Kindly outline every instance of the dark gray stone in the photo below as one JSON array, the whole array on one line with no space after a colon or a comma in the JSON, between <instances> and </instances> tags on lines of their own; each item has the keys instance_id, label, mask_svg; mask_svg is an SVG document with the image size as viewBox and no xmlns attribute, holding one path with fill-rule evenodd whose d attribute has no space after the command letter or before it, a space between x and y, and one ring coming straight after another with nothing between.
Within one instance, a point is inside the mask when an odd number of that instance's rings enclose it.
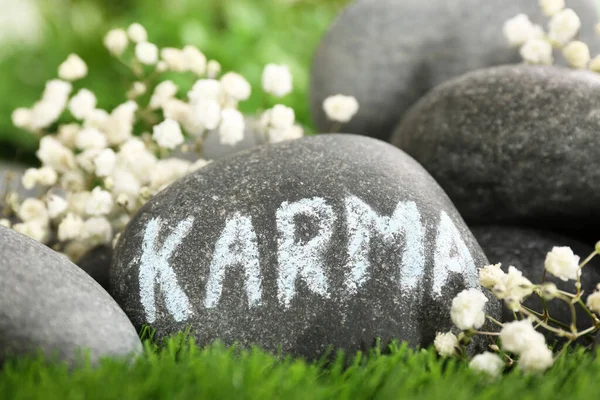
<instances>
[{"instance_id":1,"label":"dark gray stone","mask_svg":"<svg viewBox=\"0 0 600 400\"><path fill-rule=\"evenodd\" d=\"M0 227L0 364L8 357L20 356L41 350L47 356L77 363L81 350L89 351L90 360L94 362L103 357L123 357L141 352L142 347L136 331L127 317L105 290L65 257L29 238L6 228Z\"/></svg>"},{"instance_id":2,"label":"dark gray stone","mask_svg":"<svg viewBox=\"0 0 600 400\"><path fill-rule=\"evenodd\" d=\"M393 143L411 155L427 169L448 194L468 223L495 223L547 227L552 227L563 232L570 228L595 230L600 220L600 194L595 183L600 181L600 135L600 76L596 73L552 67L522 66L496 67L469 73L437 87L415 105L394 134ZM588 244L592 244L600 238L596 236Z\"/></svg>"},{"instance_id":3,"label":"dark gray stone","mask_svg":"<svg viewBox=\"0 0 600 400\"><path fill-rule=\"evenodd\" d=\"M110 292L109 287L109 272L113 250L111 246L103 245L95 248L86 253L81 259L77 261L77 265L89 275L106 290Z\"/></svg>"},{"instance_id":4,"label":"dark gray stone","mask_svg":"<svg viewBox=\"0 0 600 400\"><path fill-rule=\"evenodd\" d=\"M476 268L488 262L446 195L420 165L404 153L384 142L358 135L320 135L274 145L261 146L215 162L178 181L149 201L129 223L116 246L110 276L113 296L137 326L148 323L156 329L159 337L184 329L189 323L198 342L203 345L217 339L226 343L255 344L269 350L314 359L323 355L329 345L351 352L371 347L379 337L383 346L394 338L424 345L431 343L436 332L451 329L449 309L453 296L468 286L479 287ZM487 309L492 315L500 315L500 304L492 301Z\"/></svg>"},{"instance_id":5,"label":"dark gray stone","mask_svg":"<svg viewBox=\"0 0 600 400\"><path fill-rule=\"evenodd\" d=\"M523 275L536 284L541 283L544 272L544 262L547 254L555 246L569 246L582 261L593 252L593 248L578 241L552 232L516 227L492 226L478 226L471 229L489 260L492 264L501 263L504 271L511 265L523 271ZM582 288L585 292L583 300L587 300L587 295L592 294L596 286L600 281L600 258L596 257L582 269ZM571 324L571 312L569 307L565 302L555 299L547 302L550 316L566 324ZM572 293L576 293L575 282L571 281L565 282L547 273L545 281L555 283L559 289ZM591 318L577 305L577 326L580 331L592 327ZM534 294L523 303L538 312L543 312L543 306L539 296ZM504 306L502 316L504 321L510 321L514 319L511 311Z\"/></svg>"},{"instance_id":6,"label":"dark gray stone","mask_svg":"<svg viewBox=\"0 0 600 400\"><path fill-rule=\"evenodd\" d=\"M312 69L311 88L311 109L318 129L325 133L332 128L322 109L322 102L326 97L339 93L356 96L361 108L353 120L343 126L342 131L362 134L387 140L408 108L433 87L451 78L470 71L486 67L521 62L518 50L509 46L503 34L503 23L521 12L529 15L533 21L546 27L547 19L542 15L536 0L357 0L346 8L333 25L316 52ZM581 39L591 46L593 55L600 51L600 42L593 31L598 18L597 0L568 0L567 5L578 13L582 21ZM557 53L556 62L565 64Z\"/></svg>"}]
</instances>

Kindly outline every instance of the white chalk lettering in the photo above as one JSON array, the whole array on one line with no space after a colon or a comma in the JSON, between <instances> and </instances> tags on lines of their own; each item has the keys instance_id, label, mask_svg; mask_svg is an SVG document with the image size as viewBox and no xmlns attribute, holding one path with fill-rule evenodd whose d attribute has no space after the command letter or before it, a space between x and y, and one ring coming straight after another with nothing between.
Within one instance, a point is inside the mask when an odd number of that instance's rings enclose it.
<instances>
[{"instance_id":1,"label":"white chalk lettering","mask_svg":"<svg viewBox=\"0 0 600 400\"><path fill-rule=\"evenodd\" d=\"M327 205L324 199L316 197L311 199L303 199L293 203L283 202L276 213L276 219L278 235L278 299L287 309L296 293L296 281L299 274L311 291L326 298L329 297L327 279L323 271L324 263L323 256L333 232L336 217L331 206ZM304 215L318 220L318 233L306 243L301 243L296 240L296 229L294 218L299 215Z\"/></svg>"},{"instance_id":2,"label":"white chalk lettering","mask_svg":"<svg viewBox=\"0 0 600 400\"><path fill-rule=\"evenodd\" d=\"M458 230L451 219L443 210L440 215L436 238L434 257L433 291L435 295L440 296L443 288L447 281L449 272L461 273L466 279L466 283L467 287L479 287L478 276L474 262L471 255ZM453 249L455 256L452 255Z\"/></svg>"},{"instance_id":3,"label":"white chalk lettering","mask_svg":"<svg viewBox=\"0 0 600 400\"><path fill-rule=\"evenodd\" d=\"M420 214L415 203L411 201L398 203L391 217L378 215L371 207L356 196L350 196L345 199L347 232L349 238L347 251L349 260L346 266L349 270L350 274L345 281L346 286L351 293L355 294L360 287L368 280L370 263L369 257L371 236L376 233L388 244L399 243L398 239L399 235L404 235L404 249L400 269L400 283L402 288L409 290L414 289L421 279L424 272L425 261L423 251L424 230L421 221Z\"/></svg>"},{"instance_id":4,"label":"white chalk lettering","mask_svg":"<svg viewBox=\"0 0 600 400\"><path fill-rule=\"evenodd\" d=\"M249 307L260 305L262 293L262 282L259 264L259 254L256 235L250 218L235 212L233 217L228 220L225 227L216 243L206 288L206 297L204 303L205 308L213 308L217 306L222 293L224 279L227 267L241 265L245 272L245 289L248 301Z\"/></svg>"},{"instance_id":5,"label":"white chalk lettering","mask_svg":"<svg viewBox=\"0 0 600 400\"><path fill-rule=\"evenodd\" d=\"M169 265L168 260L172 255L175 249L189 232L194 221L194 217L189 217L178 224L172 233L165 240L162 247L158 251L156 242L159 232L160 218L153 218L148 224L144 234L139 272L139 281L140 299L146 315L146 320L152 324L156 319L155 285L158 284L162 292L166 308L174 319L178 322L186 320L191 313L191 307L188 298L179 285L175 273Z\"/></svg>"}]
</instances>

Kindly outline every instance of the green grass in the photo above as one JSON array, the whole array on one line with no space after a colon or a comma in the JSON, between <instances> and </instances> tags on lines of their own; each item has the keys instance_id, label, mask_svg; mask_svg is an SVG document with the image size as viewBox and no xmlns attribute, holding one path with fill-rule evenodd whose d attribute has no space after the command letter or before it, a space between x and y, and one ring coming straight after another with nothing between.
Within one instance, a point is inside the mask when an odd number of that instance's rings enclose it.
<instances>
[{"instance_id":1,"label":"green grass","mask_svg":"<svg viewBox=\"0 0 600 400\"><path fill-rule=\"evenodd\" d=\"M495 400L536 399L596 399L600 390L600 359L578 350L558 360L554 367L544 376L526 376L514 369L497 381L490 382L469 370L464 362L440 360L433 350L412 350L405 346L391 346L391 353L384 355L375 350L369 355L358 354L347 362L341 355L332 363L309 363L296 359L274 357L258 349L242 351L216 344L202 349L180 336L168 339L160 349L146 340L144 355L131 365L124 361L105 360L97 367L86 366L70 371L66 366L58 364L48 365L40 359L24 359L9 361L0 373L0 399L125 399L129 400L214 398L219 399L419 399L491 399Z\"/></svg>"}]
</instances>

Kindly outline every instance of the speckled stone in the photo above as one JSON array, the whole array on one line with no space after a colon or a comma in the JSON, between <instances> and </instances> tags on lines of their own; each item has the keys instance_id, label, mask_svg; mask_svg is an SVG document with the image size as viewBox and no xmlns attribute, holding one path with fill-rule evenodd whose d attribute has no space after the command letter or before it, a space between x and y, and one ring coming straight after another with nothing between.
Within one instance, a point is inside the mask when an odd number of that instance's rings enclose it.
<instances>
[{"instance_id":1,"label":"speckled stone","mask_svg":"<svg viewBox=\"0 0 600 400\"><path fill-rule=\"evenodd\" d=\"M20 356L40 350L48 356L73 363L77 362L82 349L88 351L92 363L103 357L126 357L141 352L142 347L136 331L127 317L106 291L78 267L59 254L32 239L0 226L0 364L8 357Z\"/></svg>"},{"instance_id":2,"label":"speckled stone","mask_svg":"<svg viewBox=\"0 0 600 400\"><path fill-rule=\"evenodd\" d=\"M257 345L265 349L312 359L321 357L329 346L351 352L368 349L380 338L383 345L394 339L425 345L431 343L437 331L451 329L449 309L453 296L466 287L479 287L476 269L488 261L446 195L420 165L403 152L386 143L362 136L341 134L310 137L274 145L261 146L215 162L178 181L149 201L134 217L121 236L115 250L110 277L113 296L136 325L151 324L160 338L190 325L199 344L204 345L218 339L228 344ZM500 304L491 300L487 311L499 317Z\"/></svg>"},{"instance_id":3,"label":"speckled stone","mask_svg":"<svg viewBox=\"0 0 600 400\"><path fill-rule=\"evenodd\" d=\"M600 182L600 76L591 72L551 67L521 66L496 67L469 73L437 87L415 105L395 132L393 143L411 155L427 169L448 194L468 223L501 223L553 228L563 232L571 229L596 231L600 218L600 193L595 182Z\"/></svg>"},{"instance_id":4,"label":"speckled stone","mask_svg":"<svg viewBox=\"0 0 600 400\"><path fill-rule=\"evenodd\" d=\"M593 248L569 237L545 231L516 227L492 226L478 226L470 228L492 264L501 263L505 272L510 264L523 271L523 275L536 284L541 283L544 272L544 263L547 253L551 251L554 246L569 246L582 261L593 252ZM587 295L591 294L600 280L600 258L596 257L586 266L582 270L582 288L585 293L582 300L587 300ZM569 325L571 321L571 312L569 307L565 302L558 300L547 301L550 316ZM546 281L555 283L559 289L572 293L576 293L575 281L566 282L554 277L550 274L546 274ZM592 327L590 318L581 308L577 307L577 324L579 331ZM532 295L523 303L537 312L543 312L543 307L538 295ZM514 319L512 313L507 308L503 307L503 321L510 321Z\"/></svg>"},{"instance_id":5,"label":"speckled stone","mask_svg":"<svg viewBox=\"0 0 600 400\"><path fill-rule=\"evenodd\" d=\"M409 107L432 88L455 76L485 67L521 62L517 48L510 48L503 34L503 23L521 12L529 15L534 22L547 27L547 18L542 16L537 0L357 0L348 6L337 19L324 38L314 57L310 90L312 115L320 132L327 132L331 127L322 109L323 99L339 93L356 96L360 104L360 110L350 123L343 126L341 131L366 135L388 140L395 127ZM567 5L578 13L582 21L581 40L590 45L592 54L600 53L600 42L595 35L594 27L598 20L597 0L568 0ZM557 53L555 60L565 65L563 57Z\"/></svg>"}]
</instances>

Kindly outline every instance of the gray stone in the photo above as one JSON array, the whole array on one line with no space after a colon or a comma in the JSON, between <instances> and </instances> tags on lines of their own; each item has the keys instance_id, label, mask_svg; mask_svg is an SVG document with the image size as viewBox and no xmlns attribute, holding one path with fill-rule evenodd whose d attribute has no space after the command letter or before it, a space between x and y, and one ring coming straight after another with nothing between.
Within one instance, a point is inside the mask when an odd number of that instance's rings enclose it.
<instances>
[{"instance_id":1,"label":"gray stone","mask_svg":"<svg viewBox=\"0 0 600 400\"><path fill-rule=\"evenodd\" d=\"M471 229L489 260L492 264L501 263L505 272L510 264L523 271L523 275L536 284L541 283L544 272L544 262L547 254L555 246L569 246L582 261L593 252L593 248L569 237L546 231L516 227L494 226L476 226ZM584 292L583 300L587 299L587 295L591 294L600 280L600 258L596 257L582 269L582 288ZM570 308L565 302L555 299L547 302L550 316L566 324L571 324L571 313ZM576 292L575 281L565 282L546 273L546 282L554 282L559 289L572 293ZM580 331L592 326L591 318L577 305L577 326ZM540 313L544 310L540 297L534 294L525 301L525 305ZM503 321L510 321L514 319L512 313L507 308L503 307Z\"/></svg>"},{"instance_id":2,"label":"gray stone","mask_svg":"<svg viewBox=\"0 0 600 400\"><path fill-rule=\"evenodd\" d=\"M594 73L553 67L522 66L496 67L469 73L437 87L415 105L394 134L393 143L411 155L427 169L448 194L468 223L501 223L555 228L559 231L574 228L580 231L587 228L595 229L600 221L600 194L595 183L600 181L600 135L600 76ZM595 236L590 244L600 238Z\"/></svg>"},{"instance_id":3,"label":"gray stone","mask_svg":"<svg viewBox=\"0 0 600 400\"><path fill-rule=\"evenodd\" d=\"M360 105L360 111L341 131L357 133L388 140L394 128L411 105L432 88L451 78L470 71L486 67L520 62L518 50L509 46L503 34L503 23L521 12L529 15L534 22L547 26L547 19L541 15L537 0L357 0L345 9L333 25L316 52L312 69L311 88L311 109L318 129L324 133L332 129L322 109L322 102L326 97L339 93L356 96ZM568 0L567 5L578 13L582 21L581 39L590 45L592 54L600 52L600 42L593 31L598 18L597 0ZM562 63L563 57L556 54L557 62Z\"/></svg>"},{"instance_id":4,"label":"gray stone","mask_svg":"<svg viewBox=\"0 0 600 400\"><path fill-rule=\"evenodd\" d=\"M384 142L358 135L320 135L274 145L261 146L215 162L178 181L149 201L128 224L115 249L110 275L112 294L136 325L151 324L160 337L191 326L199 345L218 339L228 344L258 345L266 349L314 359L324 354L329 345L352 352L371 347L379 337L383 346L394 338L424 345L431 343L437 331L451 329L449 309L452 297L467 286L479 287L476 268L488 262L450 200L423 168L403 152ZM489 302L488 312L500 316L500 303Z\"/></svg>"},{"instance_id":5,"label":"gray stone","mask_svg":"<svg viewBox=\"0 0 600 400\"><path fill-rule=\"evenodd\" d=\"M89 275L106 290L110 292L109 287L109 272L113 251L111 246L105 245L101 245L89 251L85 254L77 261L77 265Z\"/></svg>"},{"instance_id":6,"label":"gray stone","mask_svg":"<svg viewBox=\"0 0 600 400\"><path fill-rule=\"evenodd\" d=\"M134 327L108 293L81 270L61 255L33 240L6 228L0 227L0 364L8 357L20 356L40 350L49 357L76 363L81 350L88 351L92 363L104 357L123 357L142 351L142 346Z\"/></svg>"}]
</instances>

